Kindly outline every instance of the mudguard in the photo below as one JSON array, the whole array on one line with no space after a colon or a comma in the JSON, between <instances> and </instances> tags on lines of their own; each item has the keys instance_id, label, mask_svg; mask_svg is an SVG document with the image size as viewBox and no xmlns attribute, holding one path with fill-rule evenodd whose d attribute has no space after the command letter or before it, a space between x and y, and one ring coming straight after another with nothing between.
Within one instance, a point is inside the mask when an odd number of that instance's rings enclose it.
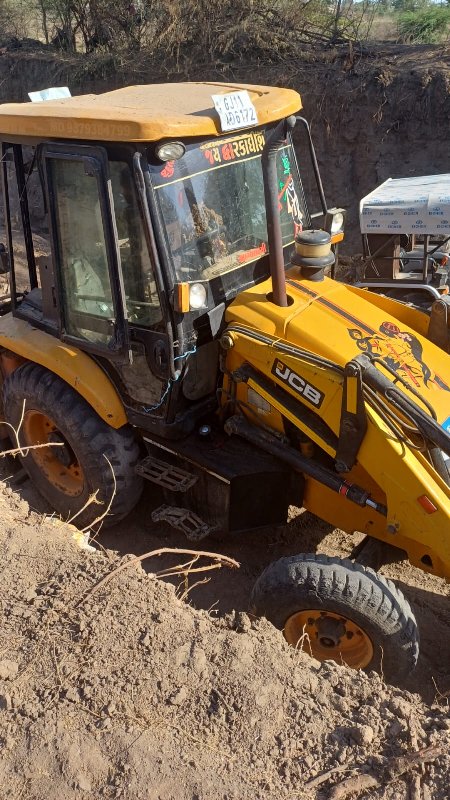
<instances>
[{"instance_id":1,"label":"mudguard","mask_svg":"<svg viewBox=\"0 0 450 800\"><path fill-rule=\"evenodd\" d=\"M127 420L122 402L116 390L102 369L85 353L77 348L60 341L53 336L35 328L27 322L13 317L11 313L0 318L0 347L20 357L17 363L19 365L21 359L39 364L56 374L77 391L107 424L116 429L126 424Z\"/></svg>"}]
</instances>

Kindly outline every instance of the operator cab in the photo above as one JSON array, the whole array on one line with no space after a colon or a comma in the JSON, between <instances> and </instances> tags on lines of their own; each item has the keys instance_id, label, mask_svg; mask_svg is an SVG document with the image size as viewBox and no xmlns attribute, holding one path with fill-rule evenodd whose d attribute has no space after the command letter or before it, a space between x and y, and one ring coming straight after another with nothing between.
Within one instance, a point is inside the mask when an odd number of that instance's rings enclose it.
<instances>
[{"instance_id":1,"label":"operator cab","mask_svg":"<svg viewBox=\"0 0 450 800\"><path fill-rule=\"evenodd\" d=\"M270 277L270 261L262 156L268 138L280 120L300 110L299 94L285 89L201 83L134 87L100 95L0 107L6 227L11 271L11 306L13 315L92 355L111 377L122 397L129 421L160 436L177 437L187 434L206 410L217 405L219 337L224 325L224 310L238 293ZM287 267L296 234L312 225L290 134L288 130L276 157L278 205L284 263ZM257 124L223 131L211 95L218 92L225 96L242 91L250 98ZM320 217L327 211L310 137L309 143L322 206Z\"/></svg>"}]
</instances>

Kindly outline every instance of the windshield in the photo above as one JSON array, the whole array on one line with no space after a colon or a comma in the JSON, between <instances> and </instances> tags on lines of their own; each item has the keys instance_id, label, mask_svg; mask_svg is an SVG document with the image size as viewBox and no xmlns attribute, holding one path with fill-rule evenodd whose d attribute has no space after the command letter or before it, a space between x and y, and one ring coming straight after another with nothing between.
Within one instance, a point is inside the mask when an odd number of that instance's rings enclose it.
<instances>
[{"instance_id":1,"label":"windshield","mask_svg":"<svg viewBox=\"0 0 450 800\"><path fill-rule=\"evenodd\" d=\"M254 131L228 138L188 145L184 156L177 161L149 167L162 214L177 281L219 280L221 290L219 294L226 296L250 280L266 277L269 273L267 234L261 155L265 142L264 132ZM303 192L295 164L291 144L287 144L277 154L279 204L283 241L283 247L293 243L296 233L309 223ZM250 265L250 275L241 275Z\"/></svg>"}]
</instances>

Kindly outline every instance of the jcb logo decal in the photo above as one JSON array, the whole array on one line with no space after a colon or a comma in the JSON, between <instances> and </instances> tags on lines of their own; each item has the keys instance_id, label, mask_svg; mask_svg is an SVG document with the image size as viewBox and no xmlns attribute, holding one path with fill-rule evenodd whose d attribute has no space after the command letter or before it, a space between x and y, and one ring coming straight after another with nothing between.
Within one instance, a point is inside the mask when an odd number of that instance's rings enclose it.
<instances>
[{"instance_id":1,"label":"jcb logo decal","mask_svg":"<svg viewBox=\"0 0 450 800\"><path fill-rule=\"evenodd\" d=\"M271 371L276 377L290 386L312 404L316 407L319 408L324 398L324 394L318 389L306 381L277 358L274 363Z\"/></svg>"}]
</instances>

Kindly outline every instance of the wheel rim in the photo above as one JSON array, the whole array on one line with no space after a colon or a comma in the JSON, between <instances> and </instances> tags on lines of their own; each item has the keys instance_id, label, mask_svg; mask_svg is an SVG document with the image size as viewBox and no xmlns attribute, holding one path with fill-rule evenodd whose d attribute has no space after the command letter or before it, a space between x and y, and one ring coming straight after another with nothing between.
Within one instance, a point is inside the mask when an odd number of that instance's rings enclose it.
<instances>
[{"instance_id":1,"label":"wheel rim","mask_svg":"<svg viewBox=\"0 0 450 800\"><path fill-rule=\"evenodd\" d=\"M284 629L284 635L288 643L309 653L319 661L332 660L346 665L355 669L363 669L369 665L373 657L373 645L365 631L348 618L335 613L321 610L311 609L297 612L287 619Z\"/></svg>"},{"instance_id":2,"label":"wheel rim","mask_svg":"<svg viewBox=\"0 0 450 800\"><path fill-rule=\"evenodd\" d=\"M22 427L25 447L48 444L53 446L30 449L29 453L51 485L65 494L74 497L79 495L83 492L84 484L84 473L70 444L50 417L40 411L28 410L24 416Z\"/></svg>"}]
</instances>

